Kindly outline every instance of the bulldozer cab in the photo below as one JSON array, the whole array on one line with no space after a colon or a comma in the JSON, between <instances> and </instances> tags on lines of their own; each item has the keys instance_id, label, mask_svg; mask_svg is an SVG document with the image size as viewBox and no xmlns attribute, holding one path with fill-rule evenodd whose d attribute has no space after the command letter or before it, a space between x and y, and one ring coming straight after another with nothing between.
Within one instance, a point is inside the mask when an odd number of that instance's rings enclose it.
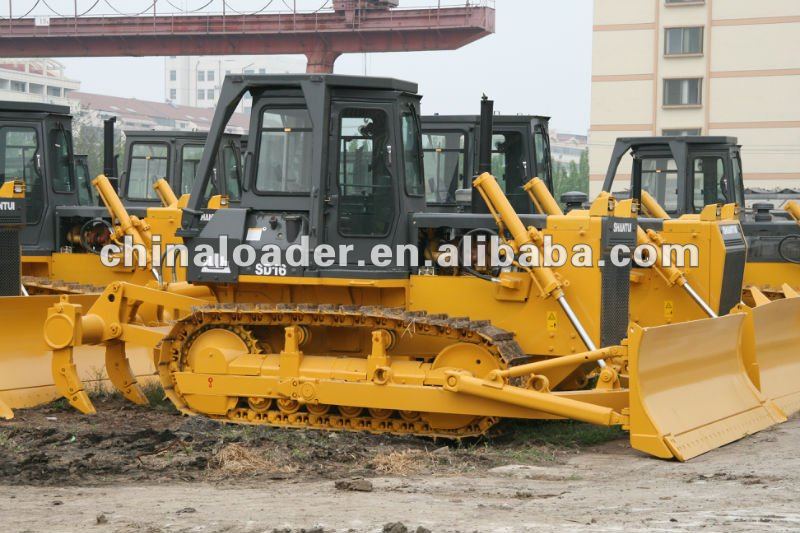
<instances>
[{"instance_id":1,"label":"bulldozer cab","mask_svg":"<svg viewBox=\"0 0 800 533\"><path fill-rule=\"evenodd\" d=\"M28 251L34 249L45 249L49 252L55 248L57 228L56 210L58 206L80 206L79 188L73 151L71 121L68 107L45 104L21 102L0 102L0 182L23 180L25 185L26 224L21 233L22 248Z\"/></svg>"},{"instance_id":2,"label":"bulldozer cab","mask_svg":"<svg viewBox=\"0 0 800 533\"><path fill-rule=\"evenodd\" d=\"M707 204L736 204L739 208L739 216L748 246L748 273L745 278L745 284L773 290L779 289L784 281L798 288L794 264L800 261L800 240L797 236L797 223L787 212L774 210L775 204L755 203L748 209L746 203L741 152L736 137L721 137L688 136L684 137L659 137L621 138L617 140L602 189L620 197L633 197L641 202L642 191L649 193L671 217L699 214ZM630 180L616 180L618 172L627 158L631 166ZM773 270L776 262L789 269Z\"/></svg>"},{"instance_id":3,"label":"bulldozer cab","mask_svg":"<svg viewBox=\"0 0 800 533\"><path fill-rule=\"evenodd\" d=\"M480 125L480 115L433 115L422 117L423 145L425 168L426 202L431 209L439 211L449 211L458 209L457 191L470 191L472 179L478 172ZM536 212L522 186L533 177L539 177L553 190L549 136L549 117L530 115L497 115L493 117L491 165L493 173L517 212L525 214Z\"/></svg>"},{"instance_id":4,"label":"bulldozer cab","mask_svg":"<svg viewBox=\"0 0 800 533\"><path fill-rule=\"evenodd\" d=\"M177 196L190 193L194 183L206 140L206 132L157 131L126 131L125 166L120 185L121 196L126 206L151 207L160 205L159 198L153 186L158 179L165 178ZM212 172L212 179L202 195L206 201L212 196L220 194L228 196L231 201L235 202L239 200L241 193L241 176L242 170L240 148L240 137L236 135L224 134Z\"/></svg>"},{"instance_id":5,"label":"bulldozer cab","mask_svg":"<svg viewBox=\"0 0 800 533\"><path fill-rule=\"evenodd\" d=\"M215 256L205 268L190 266L190 281L229 282L245 276L407 277L410 268L379 268L372 263L368 252L374 244L392 245L409 242L408 212L423 211L425 204L417 85L393 79L338 76L275 75L271 76L230 76L226 79L188 208L184 210L181 236L187 241L218 243L218 236L227 235L230 249L245 242L258 248L272 244L284 249L307 238L311 249L322 243L334 246L348 244L353 248L345 264L292 267L282 264L256 264L242 270ZM241 98L248 93L254 98L246 153L240 206L213 213L205 228L201 228L202 206L198 192L205 189L212 178L212 156L223 142L222 131Z\"/></svg>"},{"instance_id":6,"label":"bulldozer cab","mask_svg":"<svg viewBox=\"0 0 800 533\"><path fill-rule=\"evenodd\" d=\"M721 137L686 136L682 137L659 137L621 138L617 140L608 169L603 189L619 197L629 196L641 201L641 192L646 191L672 216L700 213L706 205L734 203L744 207L744 191L740 150L735 137ZM624 159L631 162L630 181L615 179Z\"/></svg>"}]
</instances>

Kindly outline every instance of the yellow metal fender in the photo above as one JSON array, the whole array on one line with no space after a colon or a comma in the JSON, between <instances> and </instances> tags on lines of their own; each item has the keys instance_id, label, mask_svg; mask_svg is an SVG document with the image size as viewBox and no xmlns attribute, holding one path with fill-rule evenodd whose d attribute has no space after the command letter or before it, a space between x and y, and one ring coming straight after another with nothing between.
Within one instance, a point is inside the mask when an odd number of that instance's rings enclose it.
<instances>
[{"instance_id":1,"label":"yellow metal fender","mask_svg":"<svg viewBox=\"0 0 800 533\"><path fill-rule=\"evenodd\" d=\"M673 457L684 461L786 420L780 409L771 401L764 398L749 379L743 363L742 337L746 316L738 313L719 318L698 320L671 325L643 328L632 324L629 330L630 412L630 442L635 449L663 458Z\"/></svg>"}]
</instances>

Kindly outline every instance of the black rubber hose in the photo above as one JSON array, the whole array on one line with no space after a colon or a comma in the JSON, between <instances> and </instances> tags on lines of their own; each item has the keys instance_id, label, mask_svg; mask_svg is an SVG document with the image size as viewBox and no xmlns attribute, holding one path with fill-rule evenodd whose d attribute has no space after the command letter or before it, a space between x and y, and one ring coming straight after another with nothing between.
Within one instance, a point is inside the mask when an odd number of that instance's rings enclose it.
<instances>
[{"instance_id":1,"label":"black rubber hose","mask_svg":"<svg viewBox=\"0 0 800 533\"><path fill-rule=\"evenodd\" d=\"M800 264L800 259L794 259L786 256L783 250L784 244L790 240L800 240L800 235L796 234L792 234L785 237L779 242L778 247L778 253L781 258L785 261L794 264Z\"/></svg>"},{"instance_id":2,"label":"black rubber hose","mask_svg":"<svg viewBox=\"0 0 800 533\"><path fill-rule=\"evenodd\" d=\"M100 250L96 250L87 243L86 238L87 231L92 227L100 225L104 225L108 230L110 235L113 236L115 232L113 227L107 220L100 218L94 218L87 221L82 225L79 233L80 243L84 250L99 256L101 252Z\"/></svg>"},{"instance_id":3,"label":"black rubber hose","mask_svg":"<svg viewBox=\"0 0 800 533\"><path fill-rule=\"evenodd\" d=\"M491 236L497 236L497 232L487 228L475 228L467 232L462 236L458 247L461 252L464 253L463 244L464 237L471 236L474 234L487 234ZM486 281L492 282L495 280L496 276L489 275L480 273L470 267L464 265L460 265L465 272L473 276Z\"/></svg>"}]
</instances>

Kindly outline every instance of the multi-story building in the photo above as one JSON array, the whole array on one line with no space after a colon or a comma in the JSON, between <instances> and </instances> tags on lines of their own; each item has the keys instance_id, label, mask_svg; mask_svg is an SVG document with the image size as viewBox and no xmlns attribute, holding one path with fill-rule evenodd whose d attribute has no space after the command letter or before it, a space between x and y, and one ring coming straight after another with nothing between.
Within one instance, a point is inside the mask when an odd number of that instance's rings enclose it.
<instances>
[{"instance_id":1,"label":"multi-story building","mask_svg":"<svg viewBox=\"0 0 800 533\"><path fill-rule=\"evenodd\" d=\"M183 56L178 57L172 56L165 59L165 93L167 101L179 105L203 108L211 108L215 106L223 80L227 74L270 74L304 72L306 65L305 59L298 56ZM251 102L246 98L241 105L246 111Z\"/></svg>"},{"instance_id":2,"label":"multi-story building","mask_svg":"<svg viewBox=\"0 0 800 533\"><path fill-rule=\"evenodd\" d=\"M64 77L64 65L56 60L46 59L0 59L0 100L39 102L67 105L70 92L80 90L80 82Z\"/></svg>"},{"instance_id":3,"label":"multi-story building","mask_svg":"<svg viewBox=\"0 0 800 533\"><path fill-rule=\"evenodd\" d=\"M182 106L169 103L155 102L112 96L75 92L70 95L71 110L78 124L98 128L102 128L103 120L116 116L119 130L147 130L168 131L172 130L191 131L209 131L214 113L214 109ZM249 116L241 113L234 113L226 129L230 133L242 134L247 132Z\"/></svg>"},{"instance_id":4,"label":"multi-story building","mask_svg":"<svg viewBox=\"0 0 800 533\"><path fill-rule=\"evenodd\" d=\"M800 19L800 0L595 0L593 54L592 99L590 142L591 193L598 193L616 137L691 134L735 136L743 146L743 165L747 185L762 187L797 187L800 183ZM620 172L630 173L628 163Z\"/></svg>"}]
</instances>

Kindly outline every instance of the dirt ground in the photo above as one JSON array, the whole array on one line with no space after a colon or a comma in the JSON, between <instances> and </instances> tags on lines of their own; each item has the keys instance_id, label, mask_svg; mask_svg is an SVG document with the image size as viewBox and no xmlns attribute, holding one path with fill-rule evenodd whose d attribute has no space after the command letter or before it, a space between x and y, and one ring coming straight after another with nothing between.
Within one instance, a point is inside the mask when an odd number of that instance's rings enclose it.
<instances>
[{"instance_id":1,"label":"dirt ground","mask_svg":"<svg viewBox=\"0 0 800 533\"><path fill-rule=\"evenodd\" d=\"M0 518L2 532L222 532L435 531L783 531L800 529L800 459L796 449L800 436L800 420L796 419L683 464L652 459L630 449L622 432L567 422L503 423L487 438L453 444L424 439L222 425L200 418L181 417L166 406L140 408L111 397L98 404L98 416L80 416L61 404L17 412L17 419L0 422Z\"/></svg>"}]
</instances>

